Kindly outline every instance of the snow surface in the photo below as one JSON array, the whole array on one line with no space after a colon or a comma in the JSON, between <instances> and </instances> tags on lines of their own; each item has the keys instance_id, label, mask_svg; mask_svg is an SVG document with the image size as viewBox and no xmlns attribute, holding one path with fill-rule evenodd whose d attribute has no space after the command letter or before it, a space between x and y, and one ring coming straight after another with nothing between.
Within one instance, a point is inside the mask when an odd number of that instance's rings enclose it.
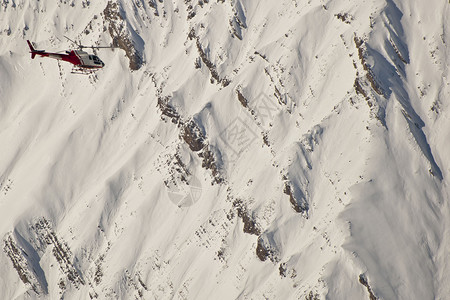
<instances>
[{"instance_id":1,"label":"snow surface","mask_svg":"<svg viewBox=\"0 0 450 300\"><path fill-rule=\"evenodd\" d=\"M0 299L314 299L448 299L450 294L450 220L448 179L450 175L450 109L449 105L450 9L446 1L355 0L167 1L113 0L120 18L112 20L104 12L107 1L61 1L1 0L0 5L0 231L3 250L0 255ZM126 37L144 64L131 71L128 53L121 49L97 51L106 66L92 76L72 74L70 64L42 58L30 59L26 39L36 42L37 48L55 52L75 46L62 36L66 35L87 44L111 44L117 36ZM110 33L109 24L115 24L121 32Z\"/></svg>"}]
</instances>

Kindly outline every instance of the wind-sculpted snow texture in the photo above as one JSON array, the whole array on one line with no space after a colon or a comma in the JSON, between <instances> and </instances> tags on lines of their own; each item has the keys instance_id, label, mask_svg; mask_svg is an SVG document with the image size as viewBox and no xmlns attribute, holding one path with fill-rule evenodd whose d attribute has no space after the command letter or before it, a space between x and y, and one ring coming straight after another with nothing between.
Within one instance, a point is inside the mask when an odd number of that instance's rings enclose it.
<instances>
[{"instance_id":1,"label":"wind-sculpted snow texture","mask_svg":"<svg viewBox=\"0 0 450 300\"><path fill-rule=\"evenodd\" d=\"M450 214L449 207L450 136L449 77L450 10L448 1L352 0L260 0L162 0L61 1L0 0L0 241L0 299L447 299L450 294ZM71 74L71 65L42 57L31 60L26 40L34 41L38 50L59 51L75 47L64 35L88 45L115 45L120 48L97 51L106 66L93 75Z\"/></svg>"}]
</instances>

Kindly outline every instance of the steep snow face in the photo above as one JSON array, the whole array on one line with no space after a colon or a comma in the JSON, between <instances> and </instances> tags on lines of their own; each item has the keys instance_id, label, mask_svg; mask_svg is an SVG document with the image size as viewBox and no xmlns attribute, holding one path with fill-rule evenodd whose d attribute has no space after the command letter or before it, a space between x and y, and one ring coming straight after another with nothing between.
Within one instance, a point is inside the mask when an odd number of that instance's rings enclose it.
<instances>
[{"instance_id":1,"label":"steep snow face","mask_svg":"<svg viewBox=\"0 0 450 300\"><path fill-rule=\"evenodd\" d=\"M2 243L0 258L0 299L172 298L191 299L445 299L450 292L448 177L450 161L449 71L450 9L445 1L399 1L395 0L348 1L246 1L177 1L56 1L3 0L0 4L0 231ZM96 52L107 66L93 75L73 75L69 64L41 58L31 60L25 40L35 41L37 48L52 51L74 49L64 34L86 45L115 45L121 48Z\"/></svg>"}]
</instances>

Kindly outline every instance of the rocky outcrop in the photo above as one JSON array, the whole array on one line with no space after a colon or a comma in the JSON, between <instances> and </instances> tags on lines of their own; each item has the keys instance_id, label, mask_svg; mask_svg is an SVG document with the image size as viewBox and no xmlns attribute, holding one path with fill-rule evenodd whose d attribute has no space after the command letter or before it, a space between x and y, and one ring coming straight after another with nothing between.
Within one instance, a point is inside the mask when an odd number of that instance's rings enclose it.
<instances>
[{"instance_id":1,"label":"rocky outcrop","mask_svg":"<svg viewBox=\"0 0 450 300\"><path fill-rule=\"evenodd\" d=\"M113 40L113 45L120 48L124 50L129 60L129 66L131 70L138 70L142 66L143 62L142 54L137 50L132 38L132 35L128 27L129 26L121 14L121 11L118 3L113 1L109 1L106 7L103 12L104 20L104 30L108 30L109 33Z\"/></svg>"}]
</instances>

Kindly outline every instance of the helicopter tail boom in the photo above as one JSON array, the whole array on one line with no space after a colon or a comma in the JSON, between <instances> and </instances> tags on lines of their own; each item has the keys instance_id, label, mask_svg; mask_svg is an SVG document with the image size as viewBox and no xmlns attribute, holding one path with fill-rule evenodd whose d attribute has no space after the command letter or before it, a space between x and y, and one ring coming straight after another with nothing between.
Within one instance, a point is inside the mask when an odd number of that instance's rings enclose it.
<instances>
[{"instance_id":1,"label":"helicopter tail boom","mask_svg":"<svg viewBox=\"0 0 450 300\"><path fill-rule=\"evenodd\" d=\"M43 51L45 50L36 50L33 46L32 44L28 39L27 42L29 46L31 53L30 51L31 55L31 58L34 59L36 55L36 54L41 53L45 52Z\"/></svg>"}]
</instances>

